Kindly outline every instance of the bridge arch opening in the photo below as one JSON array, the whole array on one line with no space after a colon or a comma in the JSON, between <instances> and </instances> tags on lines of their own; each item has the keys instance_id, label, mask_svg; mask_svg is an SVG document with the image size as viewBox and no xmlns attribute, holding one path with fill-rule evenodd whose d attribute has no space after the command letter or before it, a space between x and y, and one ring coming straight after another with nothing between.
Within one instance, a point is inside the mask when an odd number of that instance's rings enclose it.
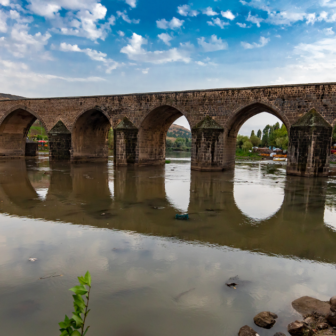
<instances>
[{"instance_id":1,"label":"bridge arch opening","mask_svg":"<svg viewBox=\"0 0 336 336\"><path fill-rule=\"evenodd\" d=\"M48 138L46 132L46 128L42 121L40 120L32 113L23 108L18 108L7 115L0 124L0 156L18 157L31 156L35 156L37 153L37 141L40 140L47 141Z\"/></svg>"},{"instance_id":2,"label":"bridge arch opening","mask_svg":"<svg viewBox=\"0 0 336 336\"><path fill-rule=\"evenodd\" d=\"M156 108L149 113L142 122L140 126L138 138L139 162L140 165L156 165L165 164L167 139L167 133L171 125L178 119L185 115L177 109L169 105L165 105ZM185 144L185 140L181 142L181 147ZM191 140L190 145L191 147Z\"/></svg>"},{"instance_id":3,"label":"bridge arch opening","mask_svg":"<svg viewBox=\"0 0 336 336\"><path fill-rule=\"evenodd\" d=\"M269 113L277 118L278 124L275 128L279 127L287 134L287 130L289 130L290 125L287 119L279 112L267 105L260 103L255 103L242 108L241 110L234 114L225 127L224 138L224 154L223 152L224 169L233 169L235 165L235 161L237 145L237 140L238 134L243 125L250 119L262 113ZM254 131L254 135L260 139L260 142L256 141L257 145L254 142L253 146L265 146L269 147L271 143L277 147L286 146L285 142L276 144L275 141L269 141L265 139L274 131L274 125L268 125L265 119ZM248 140L251 140L252 135L251 133ZM265 124L262 128L261 124ZM258 130L260 130L259 135Z\"/></svg>"},{"instance_id":4,"label":"bridge arch opening","mask_svg":"<svg viewBox=\"0 0 336 336\"><path fill-rule=\"evenodd\" d=\"M107 160L108 156L108 136L111 126L110 121L103 112L97 109L91 109L80 115L76 121L72 131L72 138L71 140L72 144L71 157L72 161L89 161L97 159L102 160Z\"/></svg>"}]
</instances>

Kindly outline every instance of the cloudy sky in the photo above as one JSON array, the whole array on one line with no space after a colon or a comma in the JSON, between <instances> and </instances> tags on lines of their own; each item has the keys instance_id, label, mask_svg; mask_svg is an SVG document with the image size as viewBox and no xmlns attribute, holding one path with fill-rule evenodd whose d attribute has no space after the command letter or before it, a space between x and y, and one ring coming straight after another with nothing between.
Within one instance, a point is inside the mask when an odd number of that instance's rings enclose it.
<instances>
[{"instance_id":1,"label":"cloudy sky","mask_svg":"<svg viewBox=\"0 0 336 336\"><path fill-rule=\"evenodd\" d=\"M0 92L33 97L106 94L174 90L217 88L290 83L335 81L336 69L336 0L297 1L279 0L207 0L167 0L163 1L153 0L0 0Z\"/></svg>"}]
</instances>

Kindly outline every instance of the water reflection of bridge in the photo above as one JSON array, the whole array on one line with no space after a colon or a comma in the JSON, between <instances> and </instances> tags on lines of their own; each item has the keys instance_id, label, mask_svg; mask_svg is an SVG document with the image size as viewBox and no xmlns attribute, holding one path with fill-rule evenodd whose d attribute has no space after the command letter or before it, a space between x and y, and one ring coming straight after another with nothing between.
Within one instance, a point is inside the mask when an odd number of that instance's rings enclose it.
<instances>
[{"instance_id":1,"label":"water reflection of bridge","mask_svg":"<svg viewBox=\"0 0 336 336\"><path fill-rule=\"evenodd\" d=\"M287 257L302 258L327 262L336 262L336 256L333 251L336 241L336 233L324 224L324 214L327 183L326 179L309 179L287 176L284 189L284 200L278 211L269 218L256 221L246 215L237 207L234 195L233 173L215 173L203 174L191 171L190 200L188 211L192 217L188 223L174 220L176 210L169 201L165 189L165 172L163 167L137 169L119 168L111 173L107 164L94 164L72 165L68 163L51 163L51 170L44 172L37 168L38 164L34 161L16 161L0 162L0 211L10 215L42 219L53 221L60 220L68 223L98 227L126 230L163 237L173 237L184 240L230 247L273 255L283 255ZM43 178L50 182L46 197L42 200L32 185L31 181L33 174L43 174Z\"/></svg>"}]
</instances>

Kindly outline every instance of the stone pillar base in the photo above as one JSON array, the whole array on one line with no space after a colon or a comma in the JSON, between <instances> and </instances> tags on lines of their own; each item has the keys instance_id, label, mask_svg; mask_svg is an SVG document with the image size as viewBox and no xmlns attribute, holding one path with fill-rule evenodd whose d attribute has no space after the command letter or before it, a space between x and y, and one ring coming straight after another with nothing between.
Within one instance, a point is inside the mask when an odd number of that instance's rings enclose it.
<instances>
[{"instance_id":1,"label":"stone pillar base","mask_svg":"<svg viewBox=\"0 0 336 336\"><path fill-rule=\"evenodd\" d=\"M115 149L114 158L116 166L125 166L135 164L138 162L137 144L138 134L138 129L125 117L119 124L116 128L114 132Z\"/></svg>"},{"instance_id":2,"label":"stone pillar base","mask_svg":"<svg viewBox=\"0 0 336 336\"><path fill-rule=\"evenodd\" d=\"M27 157L33 157L37 156L38 146L38 144L39 143L31 141L33 142L26 142L25 155Z\"/></svg>"},{"instance_id":3,"label":"stone pillar base","mask_svg":"<svg viewBox=\"0 0 336 336\"><path fill-rule=\"evenodd\" d=\"M210 117L206 117L205 119L195 126L192 130L192 149L191 168L192 170L207 171L219 171L223 169L223 137L224 129L214 120Z\"/></svg>"},{"instance_id":4,"label":"stone pillar base","mask_svg":"<svg viewBox=\"0 0 336 336\"><path fill-rule=\"evenodd\" d=\"M48 134L49 142L49 156L50 160L70 160L71 138L71 134L62 121L59 121Z\"/></svg>"},{"instance_id":5,"label":"stone pillar base","mask_svg":"<svg viewBox=\"0 0 336 336\"><path fill-rule=\"evenodd\" d=\"M329 166L329 160L331 147L332 127L324 120L322 116L313 109L305 115L296 123L291 126L288 153L287 175L291 175L307 177L324 177L328 176Z\"/></svg>"}]
</instances>

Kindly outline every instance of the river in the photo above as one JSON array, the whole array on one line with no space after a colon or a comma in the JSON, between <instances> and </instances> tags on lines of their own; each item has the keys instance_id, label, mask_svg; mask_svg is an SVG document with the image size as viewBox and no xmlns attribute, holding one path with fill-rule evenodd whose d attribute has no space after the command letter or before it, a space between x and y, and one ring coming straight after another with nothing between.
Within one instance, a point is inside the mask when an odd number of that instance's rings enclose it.
<instances>
[{"instance_id":1,"label":"river","mask_svg":"<svg viewBox=\"0 0 336 336\"><path fill-rule=\"evenodd\" d=\"M312 179L285 176L286 164L269 162L237 162L234 172L205 173L190 171L190 155L183 153L168 153L168 159L172 162L162 167L114 168L112 158L105 164L75 164L51 162L43 155L37 159L25 160L0 161L0 317L1 335L20 336L59 335L58 324L66 314L72 316L72 297L68 289L77 284L77 277L90 270L93 280L88 323L91 327L87 336L205 336L234 336L243 325L248 324L262 336L272 336L277 331L285 332L288 324L301 316L291 308L291 301L307 294L325 300L336 294L336 205L336 178ZM253 318L258 312L270 310L279 316L275 326L269 331L253 325ZM175 214L189 213L189 221L175 220ZM236 288L228 287L227 282L237 282ZM29 258L38 258L33 263Z\"/></svg>"}]
</instances>

